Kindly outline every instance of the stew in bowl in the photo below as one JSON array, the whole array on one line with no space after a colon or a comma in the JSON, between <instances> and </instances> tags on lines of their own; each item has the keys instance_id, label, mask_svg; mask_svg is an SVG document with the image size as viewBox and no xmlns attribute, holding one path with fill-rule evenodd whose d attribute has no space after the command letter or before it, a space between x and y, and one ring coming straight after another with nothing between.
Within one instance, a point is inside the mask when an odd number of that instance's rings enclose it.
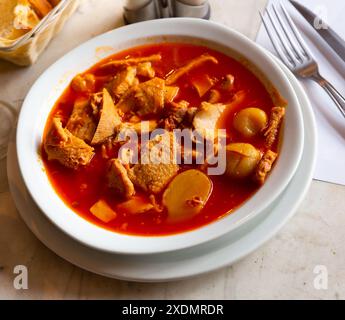
<instances>
[{"instance_id":1,"label":"stew in bowl","mask_svg":"<svg viewBox=\"0 0 345 320\"><path fill-rule=\"evenodd\" d=\"M279 130L284 117L286 103L282 98L273 101L271 95L257 77L241 63L230 57L207 47L182 43L160 43L135 47L116 54L100 62L85 72L76 76L54 106L48 120L42 146L42 152L46 171L56 191L68 206L87 220L113 231L141 235L164 235L186 231L200 227L231 213L261 187L267 178L279 154ZM211 144L219 137L215 129L224 129L224 145L214 144L218 156L222 149L224 156L217 159L224 162L224 168L214 174L206 172L210 164L204 151L199 149L207 139ZM128 141L118 136L130 129L140 137L136 139L138 149L143 149L143 133L149 135L147 152L142 153L135 163L122 155L123 147ZM154 150L168 154L174 147L175 143L181 150L182 159L178 160L170 156L168 163L155 163ZM187 134L200 133L200 139L188 145L175 137L184 130ZM163 142L171 147L160 149L157 145ZM142 161L149 152L151 156L147 164Z\"/></svg>"}]
</instances>

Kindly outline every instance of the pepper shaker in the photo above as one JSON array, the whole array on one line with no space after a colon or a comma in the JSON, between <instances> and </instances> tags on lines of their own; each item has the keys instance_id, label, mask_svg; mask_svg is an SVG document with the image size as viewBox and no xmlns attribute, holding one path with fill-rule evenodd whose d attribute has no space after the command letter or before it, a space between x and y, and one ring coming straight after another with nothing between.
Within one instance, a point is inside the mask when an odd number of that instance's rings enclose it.
<instances>
[{"instance_id":1,"label":"pepper shaker","mask_svg":"<svg viewBox=\"0 0 345 320\"><path fill-rule=\"evenodd\" d=\"M192 17L196 18L209 19L211 11L210 6L207 0L175 0L174 3L174 16L177 17Z\"/></svg>"},{"instance_id":2,"label":"pepper shaker","mask_svg":"<svg viewBox=\"0 0 345 320\"><path fill-rule=\"evenodd\" d=\"M208 19L210 18L210 6L207 0L127 0L124 7L124 19L126 24L155 19L159 18L178 17L190 17Z\"/></svg>"}]
</instances>

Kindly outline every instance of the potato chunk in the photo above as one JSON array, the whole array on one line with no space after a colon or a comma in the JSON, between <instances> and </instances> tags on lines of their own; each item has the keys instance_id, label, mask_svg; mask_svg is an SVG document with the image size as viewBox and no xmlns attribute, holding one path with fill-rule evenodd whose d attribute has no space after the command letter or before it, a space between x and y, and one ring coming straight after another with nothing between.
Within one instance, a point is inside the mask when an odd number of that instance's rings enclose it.
<instances>
[{"instance_id":1,"label":"potato chunk","mask_svg":"<svg viewBox=\"0 0 345 320\"><path fill-rule=\"evenodd\" d=\"M117 215L115 211L103 200L102 199L98 201L90 208L90 212L95 216L102 221L106 223L110 222L110 221L115 219Z\"/></svg>"},{"instance_id":2,"label":"potato chunk","mask_svg":"<svg viewBox=\"0 0 345 320\"><path fill-rule=\"evenodd\" d=\"M151 62L144 62L137 65L137 74L141 76L152 78L156 77L155 76L155 71L153 67L152 66Z\"/></svg>"},{"instance_id":3,"label":"potato chunk","mask_svg":"<svg viewBox=\"0 0 345 320\"><path fill-rule=\"evenodd\" d=\"M226 175L233 178L244 178L252 174L255 170L257 165L261 158L261 154L255 147L250 144L246 143L232 143L226 146Z\"/></svg>"},{"instance_id":4,"label":"potato chunk","mask_svg":"<svg viewBox=\"0 0 345 320\"><path fill-rule=\"evenodd\" d=\"M267 117L266 113L262 110L258 108L250 107L252 108L247 108L240 111L235 115L233 124L235 129L245 137L249 138L254 136L261 132L267 125Z\"/></svg>"},{"instance_id":5,"label":"potato chunk","mask_svg":"<svg viewBox=\"0 0 345 320\"><path fill-rule=\"evenodd\" d=\"M165 86L164 97L164 102L167 103L171 103L176 97L179 91L179 87L171 86Z\"/></svg>"},{"instance_id":6,"label":"potato chunk","mask_svg":"<svg viewBox=\"0 0 345 320\"><path fill-rule=\"evenodd\" d=\"M73 108L72 113L67 123L66 127L72 134L81 139L87 142L87 143L91 141L94 135L96 128L96 124L94 119L92 115L92 110L90 106L89 99L84 97L80 97L75 100Z\"/></svg>"},{"instance_id":7,"label":"potato chunk","mask_svg":"<svg viewBox=\"0 0 345 320\"><path fill-rule=\"evenodd\" d=\"M162 201L164 206L168 209L168 221L173 222L185 220L191 218L200 212L205 205L208 199L212 189L212 183L208 177L199 170L192 169L183 172L175 177L164 192Z\"/></svg>"},{"instance_id":8,"label":"potato chunk","mask_svg":"<svg viewBox=\"0 0 345 320\"><path fill-rule=\"evenodd\" d=\"M216 81L217 80L213 79L206 74L201 75L203 76L199 76L192 79L191 82L194 87L195 88L199 95L199 97L202 97L215 85Z\"/></svg>"},{"instance_id":9,"label":"potato chunk","mask_svg":"<svg viewBox=\"0 0 345 320\"><path fill-rule=\"evenodd\" d=\"M129 90L135 83L136 79L137 70L134 66L130 66L125 69L117 73L109 85L109 88L111 92L115 97L119 98Z\"/></svg>"},{"instance_id":10,"label":"potato chunk","mask_svg":"<svg viewBox=\"0 0 345 320\"><path fill-rule=\"evenodd\" d=\"M134 215L143 213L148 211L154 208L153 204L146 199L146 198L139 196L133 196L132 198L126 201L121 203L117 206L117 210L118 210L125 213L132 214Z\"/></svg>"}]
</instances>

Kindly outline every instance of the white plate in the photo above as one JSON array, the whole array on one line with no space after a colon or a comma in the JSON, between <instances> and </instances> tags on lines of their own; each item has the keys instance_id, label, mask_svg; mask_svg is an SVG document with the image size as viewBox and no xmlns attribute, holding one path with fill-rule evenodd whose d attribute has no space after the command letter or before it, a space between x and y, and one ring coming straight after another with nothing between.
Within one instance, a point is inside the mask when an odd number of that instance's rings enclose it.
<instances>
[{"instance_id":1,"label":"white plate","mask_svg":"<svg viewBox=\"0 0 345 320\"><path fill-rule=\"evenodd\" d=\"M9 146L7 166L10 189L18 209L23 219L30 229L44 244L61 257L80 267L95 273L114 278L136 281L150 282L176 280L205 273L231 264L249 254L273 236L287 221L294 213L303 199L310 185L315 164L316 146L316 130L314 116L308 99L302 87L297 80L282 64L278 62L285 71L297 93L303 112L306 142L301 162L293 179L271 209L237 231L212 242L192 248L169 253L144 256L126 255L113 254L99 251L83 245L69 237L50 222L38 208L30 196L19 173L14 136Z\"/></svg>"},{"instance_id":2,"label":"white plate","mask_svg":"<svg viewBox=\"0 0 345 320\"><path fill-rule=\"evenodd\" d=\"M19 116L17 132L17 152L20 170L24 181L32 197L41 210L53 223L70 236L84 244L99 250L121 254L152 254L183 249L205 243L232 232L258 215L273 203L290 182L298 166L302 153L304 141L304 131L301 110L295 93L287 77L268 54L253 42L237 32L222 25L200 19L180 18L182 19L161 19L139 23L116 29L96 37L90 40L66 54L46 70L34 84L25 99ZM117 233L95 225L77 214L63 202L49 180L37 151L41 147L44 128L52 107L70 82L74 75L87 69L101 59L96 53L105 46L111 46L106 56L124 49L143 44L161 43L169 41L184 42L206 46L235 57L233 50L242 53L241 57L255 64L265 75L269 81L288 102L283 129L284 138L274 168L261 188L232 213L199 228L180 233L161 236L142 236Z\"/></svg>"}]
</instances>

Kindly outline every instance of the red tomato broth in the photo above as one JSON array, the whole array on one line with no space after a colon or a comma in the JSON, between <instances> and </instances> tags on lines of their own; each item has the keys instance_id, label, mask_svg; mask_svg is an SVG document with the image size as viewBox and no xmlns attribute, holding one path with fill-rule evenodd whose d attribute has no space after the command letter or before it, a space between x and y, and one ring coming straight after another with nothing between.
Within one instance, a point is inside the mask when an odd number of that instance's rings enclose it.
<instances>
[{"instance_id":1,"label":"red tomato broth","mask_svg":"<svg viewBox=\"0 0 345 320\"><path fill-rule=\"evenodd\" d=\"M195 229L215 221L232 212L250 197L258 190L258 186L250 181L233 180L224 176L209 176L213 184L213 189L208 201L199 214L188 220L176 223L166 223L167 212L157 213L152 210L143 214L131 215L116 210L116 206L124 200L106 186L105 175L108 160L102 158L99 145L95 147L96 154L89 165L74 171L63 166L56 161L48 161L43 147L42 153L47 175L55 190L63 201L75 212L87 220L99 226L112 231L128 234L151 236L174 234ZM198 107L202 101L207 100L207 93L201 98L188 79L203 74L207 74L212 78L222 79L226 74L232 74L235 78L233 93L243 90L247 93L242 102L226 111L219 123L220 128L226 129L229 136L227 142L249 142L257 148L263 150L264 146L264 139L260 137L245 139L232 128L233 116L240 110L246 107L260 107L269 115L271 110L274 106L271 97L259 79L241 63L230 57L206 47L179 43L165 43L137 47L116 54L98 63L84 73L92 73L97 77L96 92L100 90L115 71L112 67L101 70L100 65L111 60L129 57L137 57L160 53L163 60L152 63L157 76L163 78L170 72L206 52L218 59L218 65L207 63L198 67L182 77L174 84L181 88L175 101L187 100L191 107ZM47 122L45 132L48 130L52 117L57 114L61 116L65 125L72 111L74 101L81 95L74 92L69 86L58 100L51 112ZM108 223L104 223L93 215L90 211L90 207L100 199L104 199L117 212L117 217ZM214 87L221 90L221 102L226 103L231 101L233 94L220 89L220 80ZM183 165L181 170L196 167L192 165ZM136 190L138 195L143 194L140 190ZM161 200L161 194L156 199Z\"/></svg>"}]
</instances>

